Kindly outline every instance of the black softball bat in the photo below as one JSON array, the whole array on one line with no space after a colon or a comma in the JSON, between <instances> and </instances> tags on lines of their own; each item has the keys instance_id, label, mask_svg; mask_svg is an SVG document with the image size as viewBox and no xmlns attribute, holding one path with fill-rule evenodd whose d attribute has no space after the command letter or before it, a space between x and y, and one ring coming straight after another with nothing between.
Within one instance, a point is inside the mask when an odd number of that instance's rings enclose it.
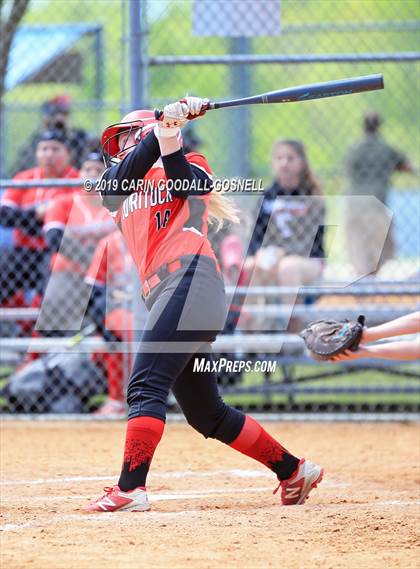
<instances>
[{"instance_id":1,"label":"black softball bat","mask_svg":"<svg viewBox=\"0 0 420 569\"><path fill-rule=\"evenodd\" d=\"M208 110L254 104L287 103L292 102L301 102L305 101L359 93L383 89L384 83L382 73L373 75L337 80L294 87L269 92L254 96L217 102L209 102L207 109ZM155 114L156 118L160 118L163 112L156 109Z\"/></svg>"}]
</instances>

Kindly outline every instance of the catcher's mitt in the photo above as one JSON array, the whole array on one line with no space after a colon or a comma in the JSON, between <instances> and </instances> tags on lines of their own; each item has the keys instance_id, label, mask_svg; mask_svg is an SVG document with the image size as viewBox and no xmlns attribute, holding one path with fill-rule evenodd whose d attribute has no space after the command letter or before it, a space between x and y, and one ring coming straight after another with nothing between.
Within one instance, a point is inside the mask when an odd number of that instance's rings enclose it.
<instances>
[{"instance_id":1,"label":"catcher's mitt","mask_svg":"<svg viewBox=\"0 0 420 569\"><path fill-rule=\"evenodd\" d=\"M362 335L365 317L361 314L355 323L346 319L341 321L327 320L320 320L310 323L300 334L312 356L317 360L327 360L347 350L356 351L359 345Z\"/></svg>"}]
</instances>

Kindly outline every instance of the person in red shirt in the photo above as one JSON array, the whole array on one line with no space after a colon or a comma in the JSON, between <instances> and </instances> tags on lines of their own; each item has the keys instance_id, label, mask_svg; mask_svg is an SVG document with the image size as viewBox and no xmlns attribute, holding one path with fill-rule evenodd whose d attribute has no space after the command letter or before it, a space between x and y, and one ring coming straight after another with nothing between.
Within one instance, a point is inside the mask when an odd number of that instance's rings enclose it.
<instances>
[{"instance_id":1,"label":"person in red shirt","mask_svg":"<svg viewBox=\"0 0 420 569\"><path fill-rule=\"evenodd\" d=\"M0 306L20 289L34 289L38 294L42 293L44 282L45 269L48 264L48 247L43 234L44 218L46 207L60 196L72 193L77 189L68 187L38 188L10 188L6 190L0 201L0 224L6 227L14 228L14 248L7 252L0 261ZM37 167L18 173L13 180L26 180L56 178L79 178L79 171L70 166L70 155L66 140L60 132L50 131L45 131L41 136L36 148Z\"/></svg>"},{"instance_id":2,"label":"person in red shirt","mask_svg":"<svg viewBox=\"0 0 420 569\"><path fill-rule=\"evenodd\" d=\"M127 279L131 273L133 264L121 233L117 230L99 242L86 275L85 282L92 287L89 310L90 315L103 336L110 339L132 341L132 313L127 308L127 301L131 304L132 294L130 283ZM124 375L123 377L124 365L131 367L131 354L110 352L101 354L108 380L108 396L106 402L94 413L99 416L126 416Z\"/></svg>"},{"instance_id":3,"label":"person in red shirt","mask_svg":"<svg viewBox=\"0 0 420 569\"><path fill-rule=\"evenodd\" d=\"M65 333L78 331L85 315L88 291L83 279L99 240L115 230L115 225L105 209L99 196L81 191L62 196L54 200L46 210L44 224L45 239L52 253L51 264L51 274L45 292L39 317L36 324L36 330L43 334L52 332ZM105 168L100 154L87 155L82 165L80 176L84 179L98 179Z\"/></svg>"},{"instance_id":4,"label":"person in red shirt","mask_svg":"<svg viewBox=\"0 0 420 569\"><path fill-rule=\"evenodd\" d=\"M105 153L114 164L105 172L98 186L106 207L110 210L122 232L141 279L143 296L149 313L127 389L128 419L122 468L118 484L105 488L105 494L87 506L87 510L93 512L126 510L143 511L150 509L146 491L146 478L156 448L163 434L166 415L166 399L171 388L189 424L204 436L216 439L262 463L274 472L282 489L281 500L283 505L303 504L310 492L322 479L323 469L304 459L298 459L267 433L257 421L225 403L219 395L210 345L224 326L227 310L223 279L207 236L209 221L236 220L229 201L218 192L213 192L212 172L204 156L195 153L183 154L180 130L189 120L204 115L209 101L194 97L187 98L164 107L163 115L157 121L152 111L134 112L124 118L122 122L105 130L102 139Z\"/></svg>"}]
</instances>

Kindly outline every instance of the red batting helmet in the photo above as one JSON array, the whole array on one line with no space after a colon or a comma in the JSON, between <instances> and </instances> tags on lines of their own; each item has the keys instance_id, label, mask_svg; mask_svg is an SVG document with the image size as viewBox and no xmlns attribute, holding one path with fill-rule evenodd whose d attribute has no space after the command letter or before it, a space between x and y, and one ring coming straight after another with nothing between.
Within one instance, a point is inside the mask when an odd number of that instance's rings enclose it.
<instances>
[{"instance_id":1,"label":"red batting helmet","mask_svg":"<svg viewBox=\"0 0 420 569\"><path fill-rule=\"evenodd\" d=\"M101 138L101 142L103 149L106 162L112 162L115 157L121 152L118 142L119 136L125 133L129 134L133 131L136 132L136 137L137 143L149 133L158 122L155 116L154 111L150 110L135 110L124 116L122 120L118 123L113 124L107 127L102 134ZM123 149L128 151L128 148Z\"/></svg>"}]
</instances>

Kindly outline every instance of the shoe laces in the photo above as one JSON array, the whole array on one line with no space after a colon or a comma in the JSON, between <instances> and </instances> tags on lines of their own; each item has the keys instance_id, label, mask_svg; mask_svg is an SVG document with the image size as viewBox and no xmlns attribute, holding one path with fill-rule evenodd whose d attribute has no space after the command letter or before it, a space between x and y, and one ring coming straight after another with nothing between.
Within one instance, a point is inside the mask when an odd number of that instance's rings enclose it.
<instances>
[{"instance_id":1,"label":"shoe laces","mask_svg":"<svg viewBox=\"0 0 420 569\"><path fill-rule=\"evenodd\" d=\"M286 480L280 480L278 485L274 491L273 490L273 494L276 494L281 487L284 482L287 482L293 479L296 475L298 471L300 464L299 462L299 465L296 471L292 474L290 478Z\"/></svg>"},{"instance_id":2,"label":"shoe laces","mask_svg":"<svg viewBox=\"0 0 420 569\"><path fill-rule=\"evenodd\" d=\"M282 485L282 480L281 482L280 480L278 485L273 492L273 494L276 494Z\"/></svg>"},{"instance_id":3,"label":"shoe laces","mask_svg":"<svg viewBox=\"0 0 420 569\"><path fill-rule=\"evenodd\" d=\"M116 484L115 486L105 487L104 486L103 490L105 493L104 495L99 497L96 501L97 502L101 500L106 496L111 493L116 489L120 489L119 488Z\"/></svg>"}]
</instances>

